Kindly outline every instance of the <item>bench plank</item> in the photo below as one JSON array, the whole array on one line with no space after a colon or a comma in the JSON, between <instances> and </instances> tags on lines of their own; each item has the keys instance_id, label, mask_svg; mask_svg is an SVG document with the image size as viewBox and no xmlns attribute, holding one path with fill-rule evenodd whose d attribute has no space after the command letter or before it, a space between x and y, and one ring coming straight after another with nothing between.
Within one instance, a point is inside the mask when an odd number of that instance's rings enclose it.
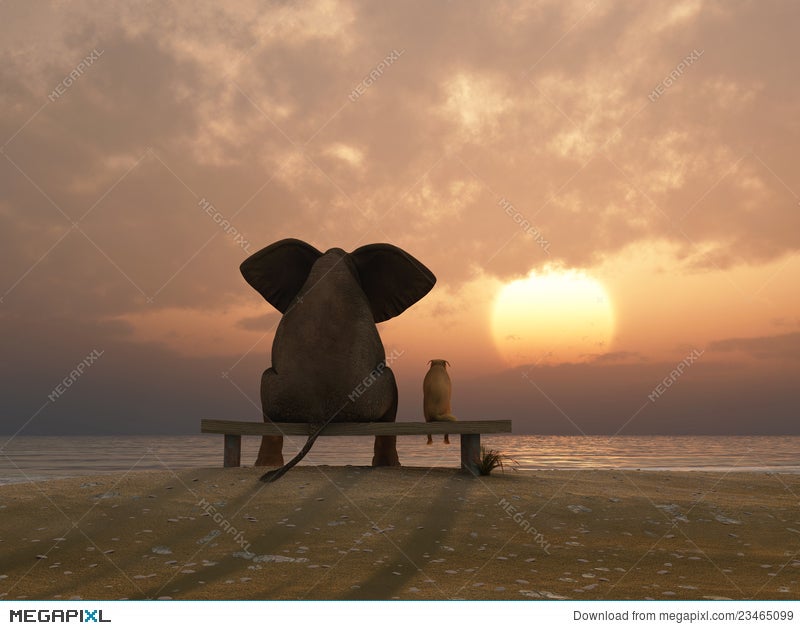
<instances>
[{"instance_id":1,"label":"bench plank","mask_svg":"<svg viewBox=\"0 0 800 630\"><path fill-rule=\"evenodd\" d=\"M481 421L431 422L404 422L330 423L320 435L325 436L353 436L451 434L461 436L461 470L478 475L477 462L480 455L480 434L499 433L510 433L512 429L511 420L486 420ZM308 435L314 432L315 425L307 423L289 423L251 422L205 419L201 421L201 433L224 434L224 467L240 467L242 435Z\"/></svg>"},{"instance_id":2,"label":"bench plank","mask_svg":"<svg viewBox=\"0 0 800 630\"><path fill-rule=\"evenodd\" d=\"M327 436L425 435L429 434L474 435L497 433L509 433L513 430L511 420L498 420L443 422L406 422L330 423L320 435ZM202 419L201 424L201 432L228 435L308 435L314 431L314 425L305 423L248 422L208 419Z\"/></svg>"}]
</instances>

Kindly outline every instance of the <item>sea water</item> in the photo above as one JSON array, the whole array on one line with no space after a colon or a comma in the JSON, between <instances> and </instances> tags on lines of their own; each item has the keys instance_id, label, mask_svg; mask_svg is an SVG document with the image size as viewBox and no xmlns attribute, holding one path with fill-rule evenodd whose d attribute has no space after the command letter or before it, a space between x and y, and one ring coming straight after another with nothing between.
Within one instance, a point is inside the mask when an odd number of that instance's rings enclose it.
<instances>
[{"instance_id":1,"label":"sea water","mask_svg":"<svg viewBox=\"0 0 800 630\"><path fill-rule=\"evenodd\" d=\"M500 451L509 458L508 463L519 470L599 468L608 469L800 472L800 436L592 436L488 435L482 437L482 445ZM169 471L197 467L222 467L223 437L219 435L206 434L185 436L34 436L0 437L0 484L97 474L158 470ZM371 464L373 437L321 437L300 465L365 466ZM398 451L402 465L422 467L458 467L460 458L459 436L451 436L451 444L444 445L442 436L434 436L434 444L427 446L425 436L399 436ZM245 435L242 439L242 464L253 465L261 438ZM303 445L304 438L292 437L285 440L284 453L287 460Z\"/></svg>"}]
</instances>

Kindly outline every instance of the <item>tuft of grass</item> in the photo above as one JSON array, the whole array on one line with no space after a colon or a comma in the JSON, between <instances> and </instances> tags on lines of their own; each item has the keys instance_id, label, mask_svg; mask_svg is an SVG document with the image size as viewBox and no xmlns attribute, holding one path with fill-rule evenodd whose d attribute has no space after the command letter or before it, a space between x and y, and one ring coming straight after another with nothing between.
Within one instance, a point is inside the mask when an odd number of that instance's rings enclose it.
<instances>
[{"instance_id":1,"label":"tuft of grass","mask_svg":"<svg viewBox=\"0 0 800 630\"><path fill-rule=\"evenodd\" d=\"M511 464L518 465L517 461L505 455L499 451L492 449L487 449L482 446L479 458L477 462L477 467L478 471L481 476L489 476L494 469L499 468L504 472L504 462Z\"/></svg>"}]
</instances>

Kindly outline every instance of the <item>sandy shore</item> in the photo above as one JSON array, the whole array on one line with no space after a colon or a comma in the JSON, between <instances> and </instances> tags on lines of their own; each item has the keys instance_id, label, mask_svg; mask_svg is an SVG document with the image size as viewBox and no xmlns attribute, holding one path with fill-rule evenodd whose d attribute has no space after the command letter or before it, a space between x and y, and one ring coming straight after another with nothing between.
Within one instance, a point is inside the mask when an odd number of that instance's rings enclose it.
<instances>
[{"instance_id":1,"label":"sandy shore","mask_svg":"<svg viewBox=\"0 0 800 630\"><path fill-rule=\"evenodd\" d=\"M274 485L261 484L256 469L204 469L81 478L0 487L0 597L4 599L392 599L798 599L800 591L800 476L763 473L704 473L585 471L505 472L476 480L449 469L296 468Z\"/></svg>"}]
</instances>

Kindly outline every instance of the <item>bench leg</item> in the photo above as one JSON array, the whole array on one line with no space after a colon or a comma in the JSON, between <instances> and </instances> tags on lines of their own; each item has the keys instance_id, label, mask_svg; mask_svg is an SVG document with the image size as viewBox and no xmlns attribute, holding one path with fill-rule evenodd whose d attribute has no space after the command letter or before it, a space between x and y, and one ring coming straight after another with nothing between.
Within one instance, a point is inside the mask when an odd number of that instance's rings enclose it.
<instances>
[{"instance_id":1,"label":"bench leg","mask_svg":"<svg viewBox=\"0 0 800 630\"><path fill-rule=\"evenodd\" d=\"M480 434L461 434L461 471L470 472L474 475L479 475L478 471L477 462L480 457Z\"/></svg>"},{"instance_id":2,"label":"bench leg","mask_svg":"<svg viewBox=\"0 0 800 630\"><path fill-rule=\"evenodd\" d=\"M224 467L239 467L241 458L241 435L224 434Z\"/></svg>"}]
</instances>

